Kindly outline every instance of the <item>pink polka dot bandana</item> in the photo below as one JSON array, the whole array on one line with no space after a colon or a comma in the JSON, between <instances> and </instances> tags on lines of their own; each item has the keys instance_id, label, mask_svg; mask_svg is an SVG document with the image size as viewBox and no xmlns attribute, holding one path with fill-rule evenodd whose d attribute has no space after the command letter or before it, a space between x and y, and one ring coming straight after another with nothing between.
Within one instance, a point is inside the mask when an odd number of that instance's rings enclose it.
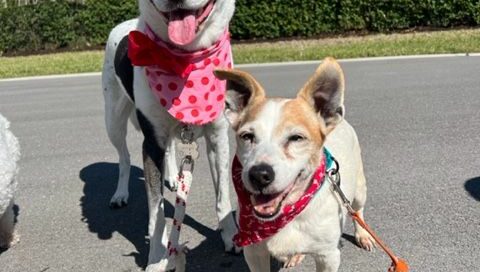
<instances>
[{"instance_id":1,"label":"pink polka dot bandana","mask_svg":"<svg viewBox=\"0 0 480 272\"><path fill-rule=\"evenodd\" d=\"M212 122L223 112L225 101L226 82L216 79L212 71L221 68L232 68L231 46L228 30L226 30L220 39L212 47L195 52L186 52L173 48L157 37L148 25L145 30L145 34L138 31L131 31L129 38L129 55L133 65L144 66L149 85L160 106L164 108L174 117L183 123L201 125Z\"/></svg>"},{"instance_id":2,"label":"pink polka dot bandana","mask_svg":"<svg viewBox=\"0 0 480 272\"><path fill-rule=\"evenodd\" d=\"M241 179L241 175L243 167L235 156L232 167L232 177L238 198L239 212L239 232L234 236L233 240L236 245L240 247L244 247L256 243L260 242L272 236L277 233L286 225L294 219L297 215L301 213L322 186L324 180L326 169L326 161L324 156L320 165L314 173L311 183L302 196L294 204L285 205L279 215L274 219L269 221L265 221L255 216L253 206L250 199L250 193L244 187Z\"/></svg>"}]
</instances>

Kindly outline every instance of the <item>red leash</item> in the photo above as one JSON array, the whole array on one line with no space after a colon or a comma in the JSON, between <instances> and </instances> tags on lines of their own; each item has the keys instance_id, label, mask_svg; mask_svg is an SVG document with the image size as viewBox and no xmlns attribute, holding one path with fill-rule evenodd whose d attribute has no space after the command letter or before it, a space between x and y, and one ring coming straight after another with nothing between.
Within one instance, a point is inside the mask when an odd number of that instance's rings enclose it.
<instances>
[{"instance_id":1,"label":"red leash","mask_svg":"<svg viewBox=\"0 0 480 272\"><path fill-rule=\"evenodd\" d=\"M376 242L385 252L391 259L392 263L387 272L409 272L409 267L406 261L402 259L397 257L393 252L376 234L360 217L356 211L352 207L350 202L343 192L340 187L340 180L339 165L337 161L332 157L335 164L334 168L327 170L328 178L333 187L334 191L338 194L352 219L357 222L360 226L368 232Z\"/></svg>"}]
</instances>

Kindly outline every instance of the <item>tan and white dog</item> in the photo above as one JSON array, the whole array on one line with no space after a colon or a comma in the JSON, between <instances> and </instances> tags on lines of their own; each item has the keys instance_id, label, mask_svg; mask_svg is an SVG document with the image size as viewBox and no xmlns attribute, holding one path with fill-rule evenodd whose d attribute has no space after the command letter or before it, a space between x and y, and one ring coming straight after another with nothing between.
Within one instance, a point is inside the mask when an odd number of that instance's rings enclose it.
<instances>
[{"instance_id":1,"label":"tan and white dog","mask_svg":"<svg viewBox=\"0 0 480 272\"><path fill-rule=\"evenodd\" d=\"M242 185L249 194L253 213L256 217L264 221L275 220L283 210L284 206L297 202L310 184L315 171L323 158L323 147L327 147L340 164L341 186L347 197L352 200L353 207L363 218L363 209L366 199L366 182L363 169L359 143L355 131L344 118L344 77L341 67L333 58L326 58L294 99L278 98L266 98L264 90L250 74L236 70L216 70L216 77L227 80L227 107L225 113L236 133L237 145L236 155L243 168L241 172ZM312 255L316 262L317 271L337 271L340 264L340 252L338 247L346 212L326 180L302 212L272 236L244 248L244 254L250 270L256 272L270 271L270 256L288 262L288 266L294 265L302 259L304 254ZM375 244L370 235L355 223L355 236L358 242L364 249L371 250Z\"/></svg>"},{"instance_id":2,"label":"tan and white dog","mask_svg":"<svg viewBox=\"0 0 480 272\"><path fill-rule=\"evenodd\" d=\"M120 24L111 31L107 44L102 78L105 101L105 119L109 138L119 154L119 177L116 191L111 200L111 206L121 207L127 204L129 194L128 187L130 172L130 157L126 142L127 126L129 117L137 129L141 129L145 137L143 148L144 169L149 209L149 226L148 231L150 242L147 271L163 271L167 260L167 239L163 200L163 178L173 183L178 172L173 147L174 139L179 137L182 124L165 109L162 101L157 99L148 77L149 73L146 67L134 66L129 58L129 35L131 31L149 32L155 37L154 42L161 42L172 51L191 54L213 46L225 35L234 10L234 0L139 0L140 15L138 19L131 20ZM201 136L205 136L209 161L215 190L215 206L219 224L226 251L240 250L233 245L232 238L237 231L231 208L229 193L229 158L228 123L222 114L211 123L193 126L194 140ZM175 66L174 58L169 66ZM217 93L214 99L221 100ZM164 159L166 163L164 172Z\"/></svg>"}]
</instances>

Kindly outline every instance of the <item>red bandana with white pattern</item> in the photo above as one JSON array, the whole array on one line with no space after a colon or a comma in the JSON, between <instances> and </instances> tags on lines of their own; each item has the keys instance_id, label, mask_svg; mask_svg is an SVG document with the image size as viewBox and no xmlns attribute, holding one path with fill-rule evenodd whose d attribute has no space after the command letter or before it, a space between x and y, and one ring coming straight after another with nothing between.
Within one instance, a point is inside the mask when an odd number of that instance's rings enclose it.
<instances>
[{"instance_id":1,"label":"red bandana with white pattern","mask_svg":"<svg viewBox=\"0 0 480 272\"><path fill-rule=\"evenodd\" d=\"M131 31L129 38L129 56L134 66L145 66L146 74L150 88L159 103L163 107L174 117L183 123L201 125L212 122L223 112L225 101L226 82L218 80L213 73L216 68L232 68L231 46L229 34L227 29L217 42L209 48L194 52L186 52L173 48L157 37L155 33L147 26L144 33L137 31Z\"/></svg>"},{"instance_id":2,"label":"red bandana with white pattern","mask_svg":"<svg viewBox=\"0 0 480 272\"><path fill-rule=\"evenodd\" d=\"M239 232L234 236L233 240L236 245L240 247L244 247L256 243L260 242L272 236L277 233L286 225L290 222L299 214L300 214L316 194L323 184L326 170L326 161L325 156L321 161L320 165L316 170L312 178L311 183L300 198L294 203L284 206L279 215L274 220L265 221L254 215L254 210L250 198L251 193L246 190L241 179L241 175L243 167L237 157L235 156L232 167L232 177L237 195L239 208Z\"/></svg>"}]
</instances>

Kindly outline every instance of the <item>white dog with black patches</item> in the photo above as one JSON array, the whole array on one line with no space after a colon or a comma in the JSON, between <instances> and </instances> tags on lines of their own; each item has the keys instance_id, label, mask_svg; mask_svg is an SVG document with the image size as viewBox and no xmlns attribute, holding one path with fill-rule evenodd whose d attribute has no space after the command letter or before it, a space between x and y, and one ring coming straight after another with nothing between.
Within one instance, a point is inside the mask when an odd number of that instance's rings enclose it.
<instances>
[{"instance_id":1,"label":"white dog with black patches","mask_svg":"<svg viewBox=\"0 0 480 272\"><path fill-rule=\"evenodd\" d=\"M119 155L119 177L117 189L111 200L111 205L120 207L128 203L128 183L130 172L130 158L126 142L127 125L129 117L135 126L141 129L145 137L143 148L144 169L149 209L149 227L150 247L147 271L163 271L167 257L167 240L163 203L163 178L169 181L174 188L177 172L173 143L175 138L179 137L183 124L189 124L194 133L194 139L205 136L209 161L215 190L216 211L226 251L240 251L233 245L232 238L237 231L233 216L229 196L229 160L228 123L223 114L225 84L213 77L213 69L231 67L232 63L228 29L228 25L234 11L234 0L139 0L140 18L120 24L112 30L107 43L103 74L103 84L105 100L105 116L108 135Z\"/></svg>"},{"instance_id":2,"label":"white dog with black patches","mask_svg":"<svg viewBox=\"0 0 480 272\"><path fill-rule=\"evenodd\" d=\"M337 271L340 264L340 252L338 247L346 212L337 196L332 190L325 176L330 153L340 164L341 188L352 202L353 207L363 219L363 209L366 199L366 182L363 169L359 143L355 131L344 118L344 74L335 59L325 59L312 77L299 92L295 99L273 98L266 98L264 90L250 74L236 70L218 70L216 74L218 78L227 80L227 108L225 113L237 135L237 150L233 170L233 178L239 201L239 234L235 238L236 243L244 247L244 254L250 270L256 272L270 272L270 256L287 262L287 266L296 265L302 258L303 253L315 257L317 271ZM355 224L355 236L359 245L370 251L375 244L371 236L357 224Z\"/></svg>"},{"instance_id":3,"label":"white dog with black patches","mask_svg":"<svg viewBox=\"0 0 480 272\"><path fill-rule=\"evenodd\" d=\"M17 163L20 157L20 149L18 141L9 129L9 122L0 113L0 248L8 248L15 244L19 239L19 237L14 229L14 225L15 217L13 208L14 204L14 195L16 188L16 176L18 171L18 167Z\"/></svg>"}]
</instances>

